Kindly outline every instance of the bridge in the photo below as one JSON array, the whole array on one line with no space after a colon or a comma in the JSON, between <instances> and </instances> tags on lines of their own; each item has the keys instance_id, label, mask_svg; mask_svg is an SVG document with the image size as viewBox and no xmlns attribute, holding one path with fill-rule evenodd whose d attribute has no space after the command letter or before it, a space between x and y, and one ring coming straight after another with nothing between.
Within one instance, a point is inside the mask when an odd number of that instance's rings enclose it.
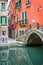
<instances>
[{"instance_id":1,"label":"bridge","mask_svg":"<svg viewBox=\"0 0 43 65\"><path fill-rule=\"evenodd\" d=\"M38 44L38 42L43 44L43 28L30 28L32 29L28 29L26 34L22 36L19 36L17 39L17 40L22 41L25 43L23 44L27 44L31 42L32 41L31 38L32 37L32 39L36 38L35 41L36 42L37 41ZM35 36L32 36L33 34ZM38 40L36 40L37 38Z\"/></svg>"},{"instance_id":2,"label":"bridge","mask_svg":"<svg viewBox=\"0 0 43 65\"><path fill-rule=\"evenodd\" d=\"M28 31L25 38L25 43L27 44L31 35L34 34L35 34L32 38L36 38L34 37L36 34L42 43L43 41L43 31L40 29L30 29L32 30L28 30ZM38 41L36 39L34 40Z\"/></svg>"}]
</instances>

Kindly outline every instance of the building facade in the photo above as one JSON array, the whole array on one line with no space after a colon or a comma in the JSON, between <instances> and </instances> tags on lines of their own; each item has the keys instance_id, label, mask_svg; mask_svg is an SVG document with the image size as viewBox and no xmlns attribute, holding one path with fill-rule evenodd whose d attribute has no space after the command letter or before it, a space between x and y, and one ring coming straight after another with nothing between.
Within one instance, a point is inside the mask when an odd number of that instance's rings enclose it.
<instances>
[{"instance_id":1,"label":"building facade","mask_svg":"<svg viewBox=\"0 0 43 65\"><path fill-rule=\"evenodd\" d=\"M26 35L27 30L33 28L35 28L40 29L38 28L43 29L43 1L39 0L11 0L10 3L10 7L9 5L10 9L10 26L11 34L10 34L12 38L16 38L15 39L21 36Z\"/></svg>"},{"instance_id":2,"label":"building facade","mask_svg":"<svg viewBox=\"0 0 43 65\"><path fill-rule=\"evenodd\" d=\"M4 43L4 39L5 37L5 41L8 36L8 15L7 6L8 0L0 0L0 41L3 41Z\"/></svg>"}]
</instances>

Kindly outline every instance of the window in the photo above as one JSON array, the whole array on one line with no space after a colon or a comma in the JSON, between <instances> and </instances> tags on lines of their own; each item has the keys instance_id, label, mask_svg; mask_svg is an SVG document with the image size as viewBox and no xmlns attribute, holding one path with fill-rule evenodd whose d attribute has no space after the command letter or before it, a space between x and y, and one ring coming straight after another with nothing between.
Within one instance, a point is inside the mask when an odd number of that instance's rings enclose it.
<instances>
[{"instance_id":1,"label":"window","mask_svg":"<svg viewBox=\"0 0 43 65\"><path fill-rule=\"evenodd\" d=\"M22 29L22 35L24 35L24 31Z\"/></svg>"},{"instance_id":2,"label":"window","mask_svg":"<svg viewBox=\"0 0 43 65\"><path fill-rule=\"evenodd\" d=\"M1 16L1 23L2 25L7 24L7 17L5 16Z\"/></svg>"},{"instance_id":3,"label":"window","mask_svg":"<svg viewBox=\"0 0 43 65\"><path fill-rule=\"evenodd\" d=\"M26 5L30 5L30 0L26 0Z\"/></svg>"},{"instance_id":4,"label":"window","mask_svg":"<svg viewBox=\"0 0 43 65\"><path fill-rule=\"evenodd\" d=\"M0 17L0 26L1 24L1 15Z\"/></svg>"},{"instance_id":5,"label":"window","mask_svg":"<svg viewBox=\"0 0 43 65\"><path fill-rule=\"evenodd\" d=\"M2 24L5 24L5 18L3 16L2 20Z\"/></svg>"},{"instance_id":6,"label":"window","mask_svg":"<svg viewBox=\"0 0 43 65\"><path fill-rule=\"evenodd\" d=\"M21 24L27 24L27 12L25 11L26 12L22 12L22 19Z\"/></svg>"},{"instance_id":7,"label":"window","mask_svg":"<svg viewBox=\"0 0 43 65\"><path fill-rule=\"evenodd\" d=\"M23 35L24 35L24 30L20 30L19 32L20 36Z\"/></svg>"},{"instance_id":8,"label":"window","mask_svg":"<svg viewBox=\"0 0 43 65\"><path fill-rule=\"evenodd\" d=\"M19 0L18 5L18 7L21 7L21 0Z\"/></svg>"},{"instance_id":9,"label":"window","mask_svg":"<svg viewBox=\"0 0 43 65\"><path fill-rule=\"evenodd\" d=\"M16 22L18 22L18 14L16 14Z\"/></svg>"},{"instance_id":10,"label":"window","mask_svg":"<svg viewBox=\"0 0 43 65\"><path fill-rule=\"evenodd\" d=\"M2 31L2 35L6 35L6 31Z\"/></svg>"},{"instance_id":11,"label":"window","mask_svg":"<svg viewBox=\"0 0 43 65\"><path fill-rule=\"evenodd\" d=\"M5 3L1 3L1 9L5 9Z\"/></svg>"},{"instance_id":12,"label":"window","mask_svg":"<svg viewBox=\"0 0 43 65\"><path fill-rule=\"evenodd\" d=\"M14 24L14 18L12 18L12 24Z\"/></svg>"},{"instance_id":13,"label":"window","mask_svg":"<svg viewBox=\"0 0 43 65\"><path fill-rule=\"evenodd\" d=\"M12 9L12 14L14 14L14 9Z\"/></svg>"},{"instance_id":14,"label":"window","mask_svg":"<svg viewBox=\"0 0 43 65\"><path fill-rule=\"evenodd\" d=\"M16 9L20 9L21 7L21 0L18 0L20 1L16 2Z\"/></svg>"},{"instance_id":15,"label":"window","mask_svg":"<svg viewBox=\"0 0 43 65\"><path fill-rule=\"evenodd\" d=\"M21 35L21 31L19 31L20 37Z\"/></svg>"}]
</instances>

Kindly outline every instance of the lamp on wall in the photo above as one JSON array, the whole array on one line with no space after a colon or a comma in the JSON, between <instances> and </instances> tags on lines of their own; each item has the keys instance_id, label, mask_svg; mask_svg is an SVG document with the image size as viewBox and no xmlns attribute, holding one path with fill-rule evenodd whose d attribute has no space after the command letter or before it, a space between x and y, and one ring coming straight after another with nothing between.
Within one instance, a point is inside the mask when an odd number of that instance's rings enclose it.
<instances>
[{"instance_id":1,"label":"lamp on wall","mask_svg":"<svg viewBox=\"0 0 43 65\"><path fill-rule=\"evenodd\" d=\"M34 17L32 20L32 27L35 28L36 24L36 19Z\"/></svg>"},{"instance_id":2,"label":"lamp on wall","mask_svg":"<svg viewBox=\"0 0 43 65\"><path fill-rule=\"evenodd\" d=\"M32 19L32 23L33 23L37 20L34 19Z\"/></svg>"},{"instance_id":3,"label":"lamp on wall","mask_svg":"<svg viewBox=\"0 0 43 65\"><path fill-rule=\"evenodd\" d=\"M38 9L38 11L42 10L42 6L39 6Z\"/></svg>"}]
</instances>

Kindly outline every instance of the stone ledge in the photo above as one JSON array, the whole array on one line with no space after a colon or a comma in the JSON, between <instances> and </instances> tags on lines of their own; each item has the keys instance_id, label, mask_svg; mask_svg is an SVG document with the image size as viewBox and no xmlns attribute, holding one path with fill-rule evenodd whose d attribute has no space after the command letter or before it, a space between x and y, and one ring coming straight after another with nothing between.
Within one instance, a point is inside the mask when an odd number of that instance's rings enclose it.
<instances>
[{"instance_id":1,"label":"stone ledge","mask_svg":"<svg viewBox=\"0 0 43 65\"><path fill-rule=\"evenodd\" d=\"M18 41L25 42L25 36L20 36L15 39Z\"/></svg>"}]
</instances>

